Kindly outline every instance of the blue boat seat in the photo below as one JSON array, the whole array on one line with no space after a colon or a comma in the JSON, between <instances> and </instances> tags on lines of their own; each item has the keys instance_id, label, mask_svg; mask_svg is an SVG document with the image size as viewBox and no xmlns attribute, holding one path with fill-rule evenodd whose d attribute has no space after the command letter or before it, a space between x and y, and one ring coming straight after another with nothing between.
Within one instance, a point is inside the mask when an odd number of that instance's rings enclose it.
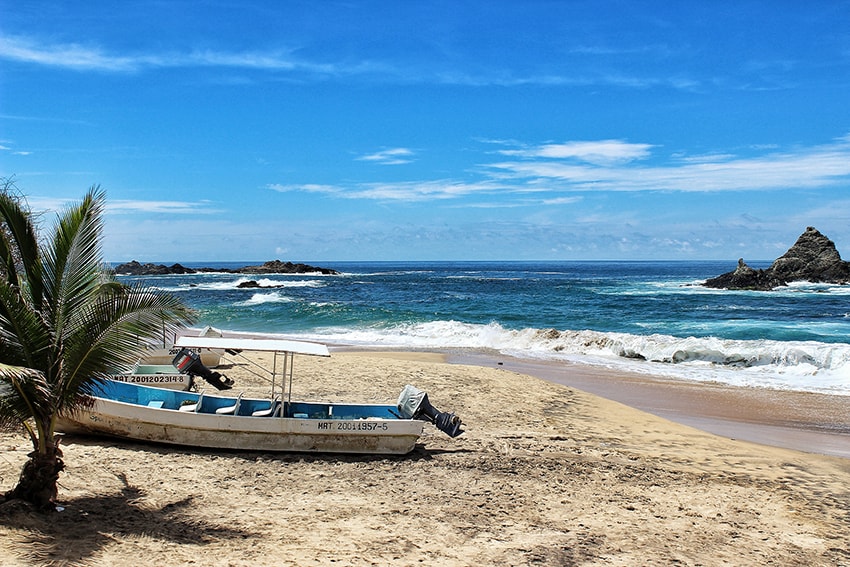
<instances>
[{"instance_id":1,"label":"blue boat seat","mask_svg":"<svg viewBox=\"0 0 850 567\"><path fill-rule=\"evenodd\" d=\"M251 415L255 417L276 417L279 413L280 408L279 404L280 398L280 394L271 400L270 405L268 409L254 411Z\"/></svg>"},{"instance_id":2,"label":"blue boat seat","mask_svg":"<svg viewBox=\"0 0 850 567\"><path fill-rule=\"evenodd\" d=\"M234 405L228 406L223 407L216 409L216 414L223 415L238 415L239 410L243 393L240 393L238 396Z\"/></svg>"},{"instance_id":3,"label":"blue boat seat","mask_svg":"<svg viewBox=\"0 0 850 567\"><path fill-rule=\"evenodd\" d=\"M195 412L195 413L199 412L202 404L204 392L205 391L201 390L198 396L197 402L193 404L180 405L179 411L188 412Z\"/></svg>"},{"instance_id":4,"label":"blue boat seat","mask_svg":"<svg viewBox=\"0 0 850 567\"><path fill-rule=\"evenodd\" d=\"M150 407L159 409L163 407L164 401L160 400L150 400L147 405Z\"/></svg>"}]
</instances>

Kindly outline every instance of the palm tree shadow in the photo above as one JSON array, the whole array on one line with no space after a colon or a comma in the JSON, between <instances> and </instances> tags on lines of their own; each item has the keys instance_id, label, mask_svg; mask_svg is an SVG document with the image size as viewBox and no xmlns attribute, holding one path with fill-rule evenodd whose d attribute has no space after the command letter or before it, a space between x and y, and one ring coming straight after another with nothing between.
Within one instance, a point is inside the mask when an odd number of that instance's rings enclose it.
<instances>
[{"instance_id":1,"label":"palm tree shadow","mask_svg":"<svg viewBox=\"0 0 850 567\"><path fill-rule=\"evenodd\" d=\"M199 545L222 539L243 539L257 535L241 529L189 519L185 511L193 505L193 496L158 507L145 502L145 494L141 489L130 485L121 473L118 477L124 485L119 493L110 495L96 495L66 500L63 510L47 514L35 512L32 507L20 501L12 501L0 506L0 524L23 532L12 545L20 550L21 558L38 564L55 565L83 565L102 548L126 537L144 537L180 545L189 544Z\"/></svg>"}]
</instances>

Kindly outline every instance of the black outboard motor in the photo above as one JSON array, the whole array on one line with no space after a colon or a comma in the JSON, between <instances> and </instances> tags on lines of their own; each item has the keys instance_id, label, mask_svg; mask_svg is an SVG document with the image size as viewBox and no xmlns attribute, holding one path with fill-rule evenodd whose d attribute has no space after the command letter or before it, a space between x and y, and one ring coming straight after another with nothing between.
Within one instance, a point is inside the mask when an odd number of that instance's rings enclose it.
<instances>
[{"instance_id":1,"label":"black outboard motor","mask_svg":"<svg viewBox=\"0 0 850 567\"><path fill-rule=\"evenodd\" d=\"M199 354L183 347L174 358L172 364L182 373L192 376L199 376L218 389L223 390L231 389L234 381L219 373L211 370L202 363Z\"/></svg>"},{"instance_id":2,"label":"black outboard motor","mask_svg":"<svg viewBox=\"0 0 850 567\"><path fill-rule=\"evenodd\" d=\"M429 403L428 394L411 385L406 385L399 397L397 407L402 417L410 419L418 419L432 423L439 429L451 437L456 437L463 433L461 419L453 413L440 412Z\"/></svg>"}]
</instances>

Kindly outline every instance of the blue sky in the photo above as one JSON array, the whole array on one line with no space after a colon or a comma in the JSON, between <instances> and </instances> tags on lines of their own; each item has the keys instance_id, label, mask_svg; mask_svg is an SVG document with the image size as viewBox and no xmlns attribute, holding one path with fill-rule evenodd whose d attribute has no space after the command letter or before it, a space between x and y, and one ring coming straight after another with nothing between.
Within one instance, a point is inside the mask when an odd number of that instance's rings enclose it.
<instances>
[{"instance_id":1,"label":"blue sky","mask_svg":"<svg viewBox=\"0 0 850 567\"><path fill-rule=\"evenodd\" d=\"M275 259L324 263L343 260L652 259L772 259L783 253L808 226L818 227L850 259L850 3L833 1L565 1L467 2L251 1L29 2L0 0L0 177L12 178L36 210L58 210L97 183L108 192L105 253L110 261L230 261Z\"/></svg>"}]
</instances>

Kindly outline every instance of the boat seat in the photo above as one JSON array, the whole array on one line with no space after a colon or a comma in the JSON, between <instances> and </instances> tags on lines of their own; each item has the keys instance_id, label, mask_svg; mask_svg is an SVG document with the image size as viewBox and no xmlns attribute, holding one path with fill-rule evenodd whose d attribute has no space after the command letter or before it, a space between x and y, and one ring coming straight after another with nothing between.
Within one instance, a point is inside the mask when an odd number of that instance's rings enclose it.
<instances>
[{"instance_id":1,"label":"boat seat","mask_svg":"<svg viewBox=\"0 0 850 567\"><path fill-rule=\"evenodd\" d=\"M203 399L204 391L202 390L198 396L197 402L193 404L180 405L179 411L188 412L192 412L196 413L200 411Z\"/></svg>"},{"instance_id":2,"label":"boat seat","mask_svg":"<svg viewBox=\"0 0 850 567\"><path fill-rule=\"evenodd\" d=\"M251 416L258 417L275 417L279 414L280 406L278 405L280 400L280 396L279 395L271 400L270 405L268 409L254 411Z\"/></svg>"},{"instance_id":3,"label":"boat seat","mask_svg":"<svg viewBox=\"0 0 850 567\"><path fill-rule=\"evenodd\" d=\"M244 393L240 393L237 398L235 404L230 406L227 406L216 409L216 414L223 415L237 415L241 404L241 399Z\"/></svg>"},{"instance_id":4,"label":"boat seat","mask_svg":"<svg viewBox=\"0 0 850 567\"><path fill-rule=\"evenodd\" d=\"M164 403L164 401L160 400L150 400L147 405L150 407L159 409L163 407Z\"/></svg>"}]
</instances>

